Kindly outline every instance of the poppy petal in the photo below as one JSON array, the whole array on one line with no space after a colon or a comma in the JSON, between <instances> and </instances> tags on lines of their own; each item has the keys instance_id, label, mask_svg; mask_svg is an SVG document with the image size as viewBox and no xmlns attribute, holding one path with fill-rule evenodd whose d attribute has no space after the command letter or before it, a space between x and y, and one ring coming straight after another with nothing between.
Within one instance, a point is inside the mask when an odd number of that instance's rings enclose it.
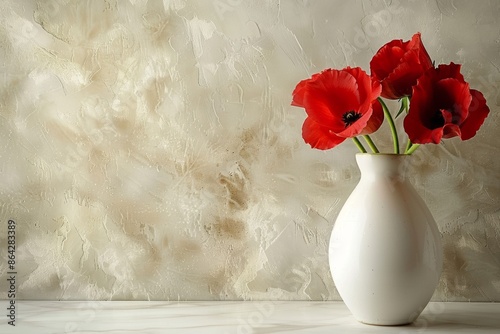
<instances>
[{"instance_id":1,"label":"poppy petal","mask_svg":"<svg viewBox=\"0 0 500 334\"><path fill-rule=\"evenodd\" d=\"M311 79L307 79L299 82L296 86L292 94L292 101L291 105L293 106L304 107L303 101L305 92L305 87L310 80Z\"/></svg>"},{"instance_id":2,"label":"poppy petal","mask_svg":"<svg viewBox=\"0 0 500 334\"><path fill-rule=\"evenodd\" d=\"M417 79L427 70L433 67L432 62L422 42L420 33L415 33L410 41L404 42L401 40L394 40L388 43L379 49L370 62L371 75L376 79L380 81L382 85L382 91L381 96L388 99L398 99L405 96L410 96L412 92L412 86L416 84Z\"/></svg>"},{"instance_id":3,"label":"poppy petal","mask_svg":"<svg viewBox=\"0 0 500 334\"><path fill-rule=\"evenodd\" d=\"M434 86L436 103L440 109L446 109L449 114L449 121L447 116L444 117L446 123L450 122L456 124L460 124L467 118L469 106L472 98L470 93L469 84L465 82L462 82L454 78L446 78L436 82Z\"/></svg>"},{"instance_id":4,"label":"poppy petal","mask_svg":"<svg viewBox=\"0 0 500 334\"><path fill-rule=\"evenodd\" d=\"M363 114L362 114L360 118L348 126L345 127L343 131L339 132L336 132L337 135L342 137L349 138L354 137L360 134L364 129L366 127L369 120L372 114L372 112L371 107L369 111Z\"/></svg>"},{"instance_id":5,"label":"poppy petal","mask_svg":"<svg viewBox=\"0 0 500 334\"><path fill-rule=\"evenodd\" d=\"M292 105L303 107L308 115L303 125L302 133L304 140L314 148L323 149L329 149L339 144L347 138L356 136L363 132L370 133L380 126L381 106L376 105L377 116L372 120L374 110L373 103L380 95L382 88L379 82L373 79L359 67L347 67L341 70L328 69L314 75L309 79L299 82L294 91Z\"/></svg>"},{"instance_id":6,"label":"poppy petal","mask_svg":"<svg viewBox=\"0 0 500 334\"><path fill-rule=\"evenodd\" d=\"M461 140L467 140L473 137L484 122L485 119L488 115L490 110L482 93L476 90L472 89L470 91L472 99L469 109L469 113L467 119L460 125L461 131Z\"/></svg>"},{"instance_id":7,"label":"poppy petal","mask_svg":"<svg viewBox=\"0 0 500 334\"><path fill-rule=\"evenodd\" d=\"M362 132L360 134L364 135L366 134L370 134L378 130L382 124L384 119L384 115L382 107L379 101L378 100L374 100L372 104L372 107L373 111L371 116Z\"/></svg>"},{"instance_id":8,"label":"poppy petal","mask_svg":"<svg viewBox=\"0 0 500 334\"><path fill-rule=\"evenodd\" d=\"M321 73L315 73L310 79L306 79L299 82L292 93L292 97L293 97L291 105L293 106L304 107L304 95L306 91L306 87L308 83L313 82L317 79L320 74Z\"/></svg>"},{"instance_id":9,"label":"poppy petal","mask_svg":"<svg viewBox=\"0 0 500 334\"><path fill-rule=\"evenodd\" d=\"M412 142L421 144L430 143L439 143L442 138L450 138L458 136L463 140L471 139L483 123L489 112L484 96L478 91L469 89L469 84L465 82L463 76L460 72L460 65L451 63L447 65L439 65L437 69L432 68L425 72L418 80L414 87L409 112L404 121L404 128Z\"/></svg>"},{"instance_id":10,"label":"poppy petal","mask_svg":"<svg viewBox=\"0 0 500 334\"><path fill-rule=\"evenodd\" d=\"M420 78L417 85L413 87L413 93L409 111L403 122L404 128L411 142L416 144L439 143L443 135L442 124L436 124L434 117L434 111L438 109L434 104L434 91L432 87L432 81L433 73L427 73L427 75Z\"/></svg>"},{"instance_id":11,"label":"poppy petal","mask_svg":"<svg viewBox=\"0 0 500 334\"><path fill-rule=\"evenodd\" d=\"M329 129L314 121L311 117L307 117L303 124L302 131L302 135L305 142L309 144L313 148L323 150L327 150L332 148L343 142L347 138L340 137L331 132Z\"/></svg>"}]
</instances>

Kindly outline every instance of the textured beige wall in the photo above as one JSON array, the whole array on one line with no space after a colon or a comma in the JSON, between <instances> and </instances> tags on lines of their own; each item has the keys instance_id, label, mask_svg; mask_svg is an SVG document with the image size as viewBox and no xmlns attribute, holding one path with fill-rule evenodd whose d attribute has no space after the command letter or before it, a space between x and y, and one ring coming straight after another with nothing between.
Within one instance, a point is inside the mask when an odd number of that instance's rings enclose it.
<instances>
[{"instance_id":1,"label":"textured beige wall","mask_svg":"<svg viewBox=\"0 0 500 334\"><path fill-rule=\"evenodd\" d=\"M300 130L305 114L301 109L290 107L291 92L298 81L327 67L361 66L367 70L370 58L380 46L394 38L408 39L419 30L429 53L437 63L454 61L463 64L466 80L484 93L492 112L476 137L469 141L449 140L442 145L422 147L414 156L413 183L430 207L443 234L445 254L444 272L434 300L500 300L500 143L499 136L500 38L498 1L382 1L172 0L156 1L136 0L30 1L8 0L0 2L0 191L1 253L0 277L6 277L6 235L8 218L17 221L18 298L34 299L339 299L328 270L327 246L334 219L359 176L354 160L355 146L350 142L327 152L313 151L301 139ZM387 131L374 138L390 147ZM0 279L0 291L7 291L6 279Z\"/></svg>"}]
</instances>

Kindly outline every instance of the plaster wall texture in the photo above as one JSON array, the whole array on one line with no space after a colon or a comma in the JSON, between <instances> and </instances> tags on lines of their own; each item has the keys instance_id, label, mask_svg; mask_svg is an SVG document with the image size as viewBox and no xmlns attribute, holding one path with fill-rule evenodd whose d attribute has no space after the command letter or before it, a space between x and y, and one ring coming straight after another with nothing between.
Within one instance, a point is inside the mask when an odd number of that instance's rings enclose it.
<instances>
[{"instance_id":1,"label":"plaster wall texture","mask_svg":"<svg viewBox=\"0 0 500 334\"><path fill-rule=\"evenodd\" d=\"M400 1L154 0L64 0L32 1L7 0L0 3L0 251L0 278L7 274L7 220L16 221L17 286L19 299L159 300L223 300L238 299L339 300L329 272L327 254L329 237L337 214L360 176L354 160L356 148L350 141L330 151L313 150L300 138L305 112L290 105L292 91L298 81L324 69L358 65L369 72L369 61L378 48L392 39L408 40L417 30L435 63L461 62L466 80L486 96L491 112L477 136L466 142L454 139L420 148L414 155L410 170L412 183L430 207L442 233L445 256L444 270L434 300L457 301L500 301L500 182L499 97L500 77L500 1ZM373 137L386 152L391 148L387 127ZM1 279L0 291L7 291L7 280Z\"/></svg>"}]
</instances>

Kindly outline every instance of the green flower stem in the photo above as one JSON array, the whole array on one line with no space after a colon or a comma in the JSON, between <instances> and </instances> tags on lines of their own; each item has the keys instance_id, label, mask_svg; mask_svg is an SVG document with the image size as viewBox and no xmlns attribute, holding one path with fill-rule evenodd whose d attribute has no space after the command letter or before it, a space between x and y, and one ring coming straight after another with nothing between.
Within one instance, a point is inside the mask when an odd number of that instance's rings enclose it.
<instances>
[{"instance_id":1,"label":"green flower stem","mask_svg":"<svg viewBox=\"0 0 500 334\"><path fill-rule=\"evenodd\" d=\"M421 144L412 144L409 149L406 150L405 154L411 155L411 154L417 150L420 145Z\"/></svg>"},{"instance_id":2,"label":"green flower stem","mask_svg":"<svg viewBox=\"0 0 500 334\"><path fill-rule=\"evenodd\" d=\"M362 144L359 140L358 138L354 137L352 137L352 139L356 146L357 146L361 153L367 153L366 149L364 148Z\"/></svg>"},{"instance_id":3,"label":"green flower stem","mask_svg":"<svg viewBox=\"0 0 500 334\"><path fill-rule=\"evenodd\" d=\"M408 113L409 111L410 99L407 95L406 97L404 97L403 103L405 108L405 112Z\"/></svg>"},{"instance_id":4,"label":"green flower stem","mask_svg":"<svg viewBox=\"0 0 500 334\"><path fill-rule=\"evenodd\" d=\"M380 153L377 147L369 135L363 135L363 136L365 140L369 146L373 153Z\"/></svg>"},{"instance_id":5,"label":"green flower stem","mask_svg":"<svg viewBox=\"0 0 500 334\"><path fill-rule=\"evenodd\" d=\"M408 140L404 153L405 151L405 155L406 154L413 144L412 145L411 140L408 139Z\"/></svg>"},{"instance_id":6,"label":"green flower stem","mask_svg":"<svg viewBox=\"0 0 500 334\"><path fill-rule=\"evenodd\" d=\"M385 118L386 118L389 124L391 131L393 139L394 151L395 155L400 153L399 146L399 141L396 127L394 123L394 121L386 105L383 101L379 96L378 100L382 106Z\"/></svg>"}]
</instances>

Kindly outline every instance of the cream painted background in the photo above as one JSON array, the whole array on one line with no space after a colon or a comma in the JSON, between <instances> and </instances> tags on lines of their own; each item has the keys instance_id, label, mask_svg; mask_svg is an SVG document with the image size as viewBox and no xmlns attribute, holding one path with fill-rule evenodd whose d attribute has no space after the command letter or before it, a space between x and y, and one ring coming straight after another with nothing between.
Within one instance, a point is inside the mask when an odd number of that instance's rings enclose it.
<instances>
[{"instance_id":1,"label":"cream painted background","mask_svg":"<svg viewBox=\"0 0 500 334\"><path fill-rule=\"evenodd\" d=\"M500 152L498 107L500 100L500 1L348 1L136 0L30 1L8 0L0 3L0 165L1 277L6 277L6 227L8 218L17 221L18 298L35 299L339 299L327 268L327 246L334 218L359 178L353 156L357 149L349 142L326 153L312 150L301 141L300 128L305 115L301 109L288 106L295 83L327 67L360 66L367 70L372 55L380 46L394 38L408 39L419 30L430 55L437 62L462 62L466 79L485 94L492 112L477 136L468 142L450 140L439 146L425 146L415 153L412 180L433 211L443 235L446 265L434 300L500 300ZM388 134L374 136L389 149ZM1 291L6 291L7 281L1 279Z\"/></svg>"}]
</instances>

